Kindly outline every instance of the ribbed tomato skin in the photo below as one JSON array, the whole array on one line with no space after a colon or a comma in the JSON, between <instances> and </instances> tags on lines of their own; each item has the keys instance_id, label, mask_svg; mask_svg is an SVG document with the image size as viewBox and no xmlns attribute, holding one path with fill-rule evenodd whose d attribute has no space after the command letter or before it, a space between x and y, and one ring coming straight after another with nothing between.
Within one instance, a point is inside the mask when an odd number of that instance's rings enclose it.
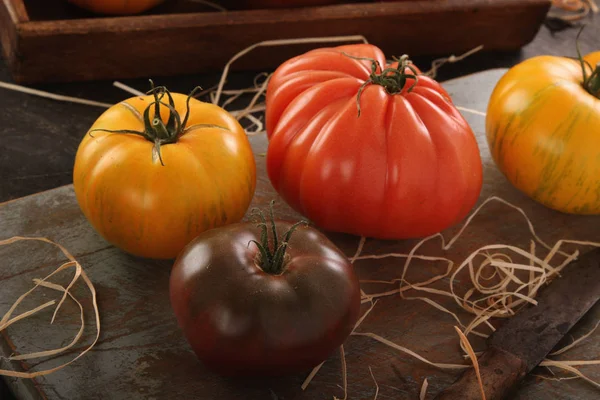
<instances>
[{"instance_id":1,"label":"ribbed tomato skin","mask_svg":"<svg viewBox=\"0 0 600 400\"><path fill-rule=\"evenodd\" d=\"M398 239L420 237L442 231L463 219L478 199L482 184L482 165L478 146L471 128L453 104L448 94L435 80L421 74L413 91L406 90L414 83L410 79L402 92L391 96L381 85L367 84L360 97L361 116L358 115L357 94L371 72L371 62L350 57L362 57L377 60L383 67L387 61L380 49L371 45L361 44L318 49L289 60L280 66L271 78L267 91L266 123L269 140L267 167L269 177L274 187L290 205L326 230L387 239Z\"/></svg>"}]
</instances>

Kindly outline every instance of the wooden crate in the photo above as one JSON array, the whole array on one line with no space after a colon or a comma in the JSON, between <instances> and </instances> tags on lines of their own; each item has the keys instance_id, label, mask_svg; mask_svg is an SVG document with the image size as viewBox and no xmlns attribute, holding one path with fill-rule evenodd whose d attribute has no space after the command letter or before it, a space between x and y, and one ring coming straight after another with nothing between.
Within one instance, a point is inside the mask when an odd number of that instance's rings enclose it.
<instances>
[{"instance_id":1,"label":"wooden crate","mask_svg":"<svg viewBox=\"0 0 600 400\"><path fill-rule=\"evenodd\" d=\"M98 16L84 12L62 0L0 0L0 33L4 55L15 81L20 83L55 82L164 76L220 70L235 53L257 42L273 39L361 34L389 55L444 55L466 51L482 44L488 50L517 50L535 37L550 6L550 0L427 0L392 2L362 1L346 4L292 9L213 11L199 4L183 0L171 0L144 15L117 17ZM317 45L293 45L258 49L236 62L235 69L250 70L272 70L284 60Z\"/></svg>"}]
</instances>

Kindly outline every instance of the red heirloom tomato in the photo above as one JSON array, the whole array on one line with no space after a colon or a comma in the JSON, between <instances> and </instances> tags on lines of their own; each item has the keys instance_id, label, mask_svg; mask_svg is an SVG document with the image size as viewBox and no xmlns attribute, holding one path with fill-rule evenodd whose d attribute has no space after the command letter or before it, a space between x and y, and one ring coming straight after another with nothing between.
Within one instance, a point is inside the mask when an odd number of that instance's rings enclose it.
<instances>
[{"instance_id":1,"label":"red heirloom tomato","mask_svg":"<svg viewBox=\"0 0 600 400\"><path fill-rule=\"evenodd\" d=\"M312 368L324 360L345 341L358 319L360 303L359 283L346 256L320 232L305 225L271 220L270 227L261 213L262 222L257 225L251 222L234 224L204 232L187 246L175 262L170 279L170 293L171 303L179 324L196 355L209 369L224 375L278 375L303 371Z\"/></svg>"},{"instance_id":2,"label":"red heirloom tomato","mask_svg":"<svg viewBox=\"0 0 600 400\"><path fill-rule=\"evenodd\" d=\"M471 128L455 107L446 91L434 80L420 73L405 56L389 65L380 49L372 45L360 44L313 50L285 62L274 73L267 88L266 109L267 133L270 141L267 154L267 171L273 186L292 207L312 220L323 229L386 239L396 239L420 237L442 231L464 218L478 199L482 184L482 165L478 146Z\"/></svg>"}]
</instances>

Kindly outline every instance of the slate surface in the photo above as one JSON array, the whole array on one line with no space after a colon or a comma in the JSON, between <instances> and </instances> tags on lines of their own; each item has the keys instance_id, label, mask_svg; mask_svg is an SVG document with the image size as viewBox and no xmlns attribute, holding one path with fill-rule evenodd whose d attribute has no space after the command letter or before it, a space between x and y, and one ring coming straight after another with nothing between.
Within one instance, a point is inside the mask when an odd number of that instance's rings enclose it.
<instances>
[{"instance_id":1,"label":"slate surface","mask_svg":"<svg viewBox=\"0 0 600 400\"><path fill-rule=\"evenodd\" d=\"M101 340L92 351L72 365L51 375L30 380L5 378L18 399L86 400L103 399L329 399L343 396L339 354L333 354L305 392L299 388L306 374L279 379L233 381L210 374L197 360L178 329L168 301L169 263L136 259L107 244L91 228L80 213L70 185L0 204L0 240L14 235L45 236L62 244L78 258L96 286L101 311L102 329ZM372 368L380 389L378 399L416 399L423 379L428 378L431 398L453 381L458 372L440 370L365 337L352 336L345 342L349 399L371 399L376 393L368 367ZM381 300L359 329L363 332L374 332L410 349L435 362L462 363L453 319L421 301L405 300L392 296ZM570 216L551 211L533 202L510 186L492 162L484 138L484 118L480 115L463 112L478 137L484 162L484 186L479 202L495 194L521 207L531 218L540 236L549 243L565 238L600 241L599 218ZM4 312L19 295L29 289L33 278L45 276L62 262L59 252L47 245L20 243L0 248L0 314ZM35 351L65 345L79 329L76 305L68 302L54 325L48 325L52 311L45 311L2 332L0 342L2 355ZM494 204L484 209L464 237L444 255L461 262L469 253L483 244L509 243L528 248L530 237L522 217L505 206ZM589 400L599 398L600 392L581 380L548 381L530 375L515 396L517 400L550 399ZM446 87L457 105L483 111L492 88L504 70L491 70L445 83ZM2 368L45 369L67 361L90 342L95 334L91 318L90 297L82 285L74 292L83 301L88 317L85 335L74 351L57 357L21 363L0 361ZM392 259L357 263L356 268L361 279L391 279L399 276L404 262ZM259 182L253 205L263 206L276 196L266 177L262 154L266 149L266 137L252 137L259 170ZM393 242L368 240L363 253L408 252L416 241ZM599 331L564 357L572 359L596 359L600 349ZM441 264L415 263L406 278L411 282L422 281L445 269ZM597 305L571 333L576 338L591 329L600 316L600 309ZM358 238L346 235L330 234L331 238L350 256L356 248ZM42 291L23 307L30 306L56 296L56 292ZM435 298L466 321L469 317L450 300ZM298 216L280 202L276 208L278 216L289 218ZM422 248L423 253L443 255L436 242ZM600 379L600 370L594 367L583 368L591 379ZM458 226L443 233L447 238L457 231ZM366 283L363 288L370 293L377 288ZM63 274L58 280L66 284L68 276ZM474 340L475 347L481 349L482 343Z\"/></svg>"}]
</instances>

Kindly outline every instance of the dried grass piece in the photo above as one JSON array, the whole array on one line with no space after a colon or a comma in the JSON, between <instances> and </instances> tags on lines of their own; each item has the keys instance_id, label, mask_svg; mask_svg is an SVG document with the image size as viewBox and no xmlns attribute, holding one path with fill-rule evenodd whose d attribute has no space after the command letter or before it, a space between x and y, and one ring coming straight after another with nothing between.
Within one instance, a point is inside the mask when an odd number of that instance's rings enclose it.
<instances>
[{"instance_id":1,"label":"dried grass piece","mask_svg":"<svg viewBox=\"0 0 600 400\"><path fill-rule=\"evenodd\" d=\"M410 350L405 347L396 344L387 339L380 336L376 334L369 332L354 332L350 335L358 336L362 336L371 338L387 346L409 355L427 364L441 369L460 370L467 369L471 366L456 364L442 363L438 363L430 361Z\"/></svg>"},{"instance_id":2,"label":"dried grass piece","mask_svg":"<svg viewBox=\"0 0 600 400\"><path fill-rule=\"evenodd\" d=\"M591 331L585 334L578 339L573 341L573 342L568 345L554 352L549 354L550 356L554 356L562 354L573 348L593 334L600 325L600 320L599 320Z\"/></svg>"},{"instance_id":3,"label":"dried grass piece","mask_svg":"<svg viewBox=\"0 0 600 400\"><path fill-rule=\"evenodd\" d=\"M452 316L455 320L461 327L466 329L468 332L481 337L487 339L490 335L479 332L474 329L476 327L470 324L467 326L462 322L456 313L450 311L438 303L426 297L409 297L411 298L406 297L405 300L421 300L443 312Z\"/></svg>"},{"instance_id":4,"label":"dried grass piece","mask_svg":"<svg viewBox=\"0 0 600 400\"><path fill-rule=\"evenodd\" d=\"M482 400L486 400L486 397L481 376L478 361L474 351L470 343L467 338L459 328L455 326L454 327L460 338L461 343L465 346L466 350L472 361L475 371L479 386L481 392Z\"/></svg>"},{"instance_id":5,"label":"dried grass piece","mask_svg":"<svg viewBox=\"0 0 600 400\"><path fill-rule=\"evenodd\" d=\"M12 319L10 317L18 305L31 293L40 286L46 287L63 292L63 295L55 310L51 322L52 324L57 313L67 296L72 298L80 305L81 311L83 309L79 303L69 291L72 287L81 276L90 291L92 295L92 302L95 314L96 334L94 341L76 357L69 362L48 370L33 372L21 372L9 370L0 370L0 375L21 378L33 378L53 373L71 364L86 354L95 345L99 338L101 329L100 324L99 312L96 293L94 286L81 266L68 250L61 245L44 237L26 237L17 236L0 241L0 246L7 245L20 241L39 241L57 246L69 261L63 264L43 279L35 279L35 286L23 295L19 297L6 313L0 322L0 331L4 329L12 323L11 321L15 322L55 303L54 301L46 303L41 306L20 315ZM84 319L82 314L81 320L82 326L76 337L69 345L59 349L45 351L10 357L9 360L21 360L54 355L59 354L71 347L79 340L82 334L83 330ZM47 281L52 276L69 268L75 268L75 273L73 278L66 288Z\"/></svg>"},{"instance_id":6,"label":"dried grass piece","mask_svg":"<svg viewBox=\"0 0 600 400\"><path fill-rule=\"evenodd\" d=\"M259 112L262 112L266 110L266 106L264 104L260 104L250 109L249 109L230 111L230 114L235 117L239 120L243 116Z\"/></svg>"},{"instance_id":7,"label":"dried grass piece","mask_svg":"<svg viewBox=\"0 0 600 400\"><path fill-rule=\"evenodd\" d=\"M116 87L135 96L145 96L146 94L132 87L122 83L118 81L114 81L112 85Z\"/></svg>"},{"instance_id":8,"label":"dried grass piece","mask_svg":"<svg viewBox=\"0 0 600 400\"><path fill-rule=\"evenodd\" d=\"M7 312L4 317L2 321L0 321L0 331L4 330L14 323L20 320L28 317L52 305L56 304L56 300L53 300L36 307L33 309L23 313L9 320L4 321L4 319L9 319L11 311ZM14 308L24 297L25 299L26 295L22 295L13 306Z\"/></svg>"},{"instance_id":9,"label":"dried grass piece","mask_svg":"<svg viewBox=\"0 0 600 400\"><path fill-rule=\"evenodd\" d=\"M230 104L241 97L243 95L249 92L248 91L247 89L241 89L243 90L237 91L231 95L231 97L224 101L220 106L225 109ZM258 92L259 91L254 91L254 93Z\"/></svg>"},{"instance_id":10,"label":"dried grass piece","mask_svg":"<svg viewBox=\"0 0 600 400\"><path fill-rule=\"evenodd\" d=\"M246 129L246 133L249 135L254 135L260 132L264 132L264 127L263 122L259 119L250 114L244 116L249 119L252 123L253 124ZM255 126L256 126L256 130L250 130Z\"/></svg>"},{"instance_id":11,"label":"dried grass piece","mask_svg":"<svg viewBox=\"0 0 600 400\"><path fill-rule=\"evenodd\" d=\"M250 109L251 110L256 106L258 101L260 97L264 95L266 91L271 75L270 73L261 85L260 85L259 89L255 94L246 108L242 110L241 111L238 116L238 119L248 114ZM255 79L255 83L256 85L256 81Z\"/></svg>"},{"instance_id":12,"label":"dried grass piece","mask_svg":"<svg viewBox=\"0 0 600 400\"><path fill-rule=\"evenodd\" d=\"M572 366L573 365L587 365L585 364L580 364L584 362L579 362L569 361L571 362L560 361L544 360L539 366L555 367L572 373L577 377L582 379L595 387L600 389L600 383L593 380L586 376L577 369ZM600 364L600 361L596 361L593 365ZM587 364L588 366L593 364Z\"/></svg>"},{"instance_id":13,"label":"dried grass piece","mask_svg":"<svg viewBox=\"0 0 600 400\"><path fill-rule=\"evenodd\" d=\"M215 91L218 86L219 85L214 85L206 89L205 89L201 91L194 95L194 98L200 98L204 96L213 92Z\"/></svg>"},{"instance_id":14,"label":"dried grass piece","mask_svg":"<svg viewBox=\"0 0 600 400\"><path fill-rule=\"evenodd\" d=\"M350 263L353 264L355 264L354 263L362 253L364 246L366 242L366 238L365 236L361 236L356 250L354 255L350 258Z\"/></svg>"},{"instance_id":15,"label":"dried grass piece","mask_svg":"<svg viewBox=\"0 0 600 400\"><path fill-rule=\"evenodd\" d=\"M484 112L477 110L465 107L459 106L455 106L456 109L467 112L477 115L484 116L484 117L487 115L486 112Z\"/></svg>"},{"instance_id":16,"label":"dried grass piece","mask_svg":"<svg viewBox=\"0 0 600 400\"><path fill-rule=\"evenodd\" d=\"M426 286L445 278L449 275L453 267L453 262L447 258L441 257L433 257L417 255L413 255L412 258L434 261L445 261L448 263L446 272L435 276L425 281L416 283L411 283L401 278L386 281L380 280L361 280L360 283L371 283L392 284L400 282L400 288L382 292L370 294L363 293L362 303L367 302L375 298L383 297L404 292L411 289L425 291L438 294L445 296L452 296L448 292L426 287ZM408 255L395 253L388 253L390 254L363 256L358 257L355 259L379 259L389 257L393 257L402 258L409 257ZM412 299L404 296L402 297L406 299ZM405 270L407 267L405 264Z\"/></svg>"},{"instance_id":17,"label":"dried grass piece","mask_svg":"<svg viewBox=\"0 0 600 400\"><path fill-rule=\"evenodd\" d=\"M553 360L545 360L539 365L542 366L556 366L553 364L558 363L562 364L560 365L569 366L581 366L600 365L600 360L559 360L561 361Z\"/></svg>"},{"instance_id":18,"label":"dried grass piece","mask_svg":"<svg viewBox=\"0 0 600 400\"><path fill-rule=\"evenodd\" d=\"M307 377L301 386L302 390L305 390L321 368L325 361L323 361L323 362L315 367ZM361 317L356 323L353 329L353 332L359 327L373 309L377 303L377 301L373 302L371 302L371 306Z\"/></svg>"},{"instance_id":19,"label":"dried grass piece","mask_svg":"<svg viewBox=\"0 0 600 400\"><path fill-rule=\"evenodd\" d=\"M428 387L428 380L426 379L424 379L422 386L420 391L419 400L426 400L426 398Z\"/></svg>"},{"instance_id":20,"label":"dried grass piece","mask_svg":"<svg viewBox=\"0 0 600 400\"><path fill-rule=\"evenodd\" d=\"M54 100L59 101L81 104L100 107L104 108L108 108L112 106L111 104L89 100L84 99L75 97L56 94L15 84L4 82L0 82L0 87L6 89L37 96Z\"/></svg>"},{"instance_id":21,"label":"dried grass piece","mask_svg":"<svg viewBox=\"0 0 600 400\"><path fill-rule=\"evenodd\" d=\"M449 241L447 245L444 245L443 249L447 250L455 243L475 217L479 213L481 209L491 202L495 201L515 210L521 214L525 220L526 223L531 234L536 241L538 243L545 247L546 249L551 250L551 247L542 240L536 233L532 223L523 210L523 209L510 203L503 199L496 196L492 196L487 199L473 211L461 228L457 234ZM560 254L566 255L564 252Z\"/></svg>"},{"instance_id":22,"label":"dried grass piece","mask_svg":"<svg viewBox=\"0 0 600 400\"><path fill-rule=\"evenodd\" d=\"M224 95L228 95L247 94L257 93L261 89L257 86L253 86L255 87L251 87L242 89L232 90L234 89L226 90L228 89L223 89L221 93ZM218 84L217 84L207 90L215 91L218 87ZM226 102L222 103L226 105Z\"/></svg>"},{"instance_id":23,"label":"dried grass piece","mask_svg":"<svg viewBox=\"0 0 600 400\"><path fill-rule=\"evenodd\" d=\"M236 54L229 60L225 66L214 98L213 103L218 105L220 100L224 84L228 75L231 65L238 59L259 47L267 47L298 44L319 43L328 43L343 42L360 41L364 43L368 43L367 39L361 35L352 35L350 36L315 37L309 38L287 39L269 40L256 43L242 50Z\"/></svg>"},{"instance_id":24,"label":"dried grass piece","mask_svg":"<svg viewBox=\"0 0 600 400\"><path fill-rule=\"evenodd\" d=\"M353 332L359 327L370 313L374 308L378 301L377 300L371 303L371 307L366 311L356 323L353 329Z\"/></svg>"},{"instance_id":25,"label":"dried grass piece","mask_svg":"<svg viewBox=\"0 0 600 400\"><path fill-rule=\"evenodd\" d=\"M531 376L546 380L558 381L569 380L580 379L580 377L578 376L557 377L556 376L552 377L536 374L531 374Z\"/></svg>"},{"instance_id":26,"label":"dried grass piece","mask_svg":"<svg viewBox=\"0 0 600 400\"><path fill-rule=\"evenodd\" d=\"M303 390L307 390L306 389L314 377L318 372L321 368L325 362L326 361L324 361L319 364L319 365L315 367L307 377L301 386L302 391Z\"/></svg>"},{"instance_id":27,"label":"dried grass piece","mask_svg":"<svg viewBox=\"0 0 600 400\"><path fill-rule=\"evenodd\" d=\"M394 289L388 291L371 294L367 294L363 291L362 293L361 304L372 302L375 299L382 298L380 297L385 297L400 293L400 289Z\"/></svg>"},{"instance_id":28,"label":"dried grass piece","mask_svg":"<svg viewBox=\"0 0 600 400\"><path fill-rule=\"evenodd\" d=\"M345 355L344 347L342 344L340 347L341 369L342 367L342 379L344 394L343 400L347 400L348 396L347 385L347 367ZM334 399L339 400L341 399L337 399L334 395Z\"/></svg>"},{"instance_id":29,"label":"dried grass piece","mask_svg":"<svg viewBox=\"0 0 600 400\"><path fill-rule=\"evenodd\" d=\"M80 319L81 325L79 331L70 344L59 349L32 353L16 356L12 356L7 359L11 360L24 360L45 357L61 353L73 347L80 339L83 334L85 326L84 311L83 307L79 301L70 293L63 286L48 282L38 279L34 279L34 283L41 286L66 293L67 293L72 300L76 302L80 310Z\"/></svg>"},{"instance_id":30,"label":"dried grass piece","mask_svg":"<svg viewBox=\"0 0 600 400\"><path fill-rule=\"evenodd\" d=\"M373 400L377 400L377 399L379 392L379 386L374 376L371 366L369 366L369 368L370 374L376 386L376 391Z\"/></svg>"},{"instance_id":31,"label":"dried grass piece","mask_svg":"<svg viewBox=\"0 0 600 400\"><path fill-rule=\"evenodd\" d=\"M434 60L431 65L431 69L425 72L424 75L430 76L430 77L435 79L437 75L438 69L442 66L447 63L453 63L464 60L466 58L482 50L484 46L480 45L464 53L459 56L451 55L448 57L439 58Z\"/></svg>"}]
</instances>

